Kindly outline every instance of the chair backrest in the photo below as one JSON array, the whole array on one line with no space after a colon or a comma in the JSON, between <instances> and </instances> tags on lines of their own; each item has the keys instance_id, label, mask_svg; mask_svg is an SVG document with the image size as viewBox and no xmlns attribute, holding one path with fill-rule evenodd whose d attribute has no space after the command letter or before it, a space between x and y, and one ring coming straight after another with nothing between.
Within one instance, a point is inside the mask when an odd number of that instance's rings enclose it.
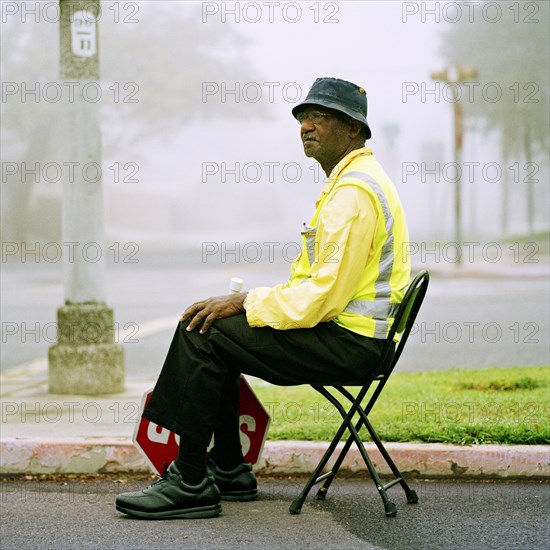
<instances>
[{"instance_id":1,"label":"chair backrest","mask_svg":"<svg viewBox=\"0 0 550 550\"><path fill-rule=\"evenodd\" d=\"M425 270L421 270L414 278L407 289L397 312L381 355L377 376L383 375L388 376L392 371L402 352L417 315L426 293L429 282L429 273ZM394 350L393 342L396 335L400 335L399 342Z\"/></svg>"}]
</instances>

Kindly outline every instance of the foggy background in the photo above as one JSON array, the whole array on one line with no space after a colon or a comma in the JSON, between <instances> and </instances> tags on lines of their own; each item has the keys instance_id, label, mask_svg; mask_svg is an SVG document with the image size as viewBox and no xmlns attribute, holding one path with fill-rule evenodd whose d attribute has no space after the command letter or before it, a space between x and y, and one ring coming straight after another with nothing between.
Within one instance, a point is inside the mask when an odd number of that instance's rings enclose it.
<instances>
[{"instance_id":1,"label":"foggy background","mask_svg":"<svg viewBox=\"0 0 550 550\"><path fill-rule=\"evenodd\" d=\"M430 74L456 62L475 67L478 73L460 101L466 116L462 163L468 163L462 174L464 240L492 241L535 240L543 247L547 241L549 200L548 171L548 2L498 2L461 4L454 2L282 2L269 6L263 2L103 2L99 30L103 175L107 242L136 242L140 250L167 249L199 252L204 242L297 242L299 226L311 216L323 181L315 161L303 156L298 127L289 110L302 99L317 76L334 76L352 81L366 88L373 139L367 142L396 184L406 208L412 242L453 240L453 109L449 88L432 80ZM48 13L7 16L3 7L2 31L2 238L4 242L61 242L61 181L56 181L55 167L43 168L60 158L64 139L59 123L68 90L59 101L46 100L44 91L54 98L59 76L59 26ZM7 163L34 168L39 163L39 175L10 174ZM25 87L39 89L39 96L24 92Z\"/></svg>"}]
</instances>

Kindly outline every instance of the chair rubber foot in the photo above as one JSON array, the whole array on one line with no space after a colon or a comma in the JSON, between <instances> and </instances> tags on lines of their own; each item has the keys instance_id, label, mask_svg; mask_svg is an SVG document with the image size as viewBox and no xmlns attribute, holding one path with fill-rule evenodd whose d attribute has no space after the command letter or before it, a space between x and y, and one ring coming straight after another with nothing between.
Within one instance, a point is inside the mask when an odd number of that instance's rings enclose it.
<instances>
[{"instance_id":1,"label":"chair rubber foot","mask_svg":"<svg viewBox=\"0 0 550 550\"><path fill-rule=\"evenodd\" d=\"M319 500L323 500L323 502L326 498L326 495L328 491L328 489L324 487L323 487L319 489L316 495L316 499Z\"/></svg>"},{"instance_id":2,"label":"chair rubber foot","mask_svg":"<svg viewBox=\"0 0 550 550\"><path fill-rule=\"evenodd\" d=\"M384 504L385 509L385 513L387 517L395 517L397 514L397 510L396 506L393 502L389 501Z\"/></svg>"},{"instance_id":3,"label":"chair rubber foot","mask_svg":"<svg viewBox=\"0 0 550 550\"><path fill-rule=\"evenodd\" d=\"M410 491L407 495L407 501L409 504L413 504L418 503L419 499L417 494L414 490L410 490Z\"/></svg>"},{"instance_id":4,"label":"chair rubber foot","mask_svg":"<svg viewBox=\"0 0 550 550\"><path fill-rule=\"evenodd\" d=\"M303 505L303 501L298 498L291 503L291 504L289 508L289 512L294 515L297 515L301 513L302 505Z\"/></svg>"}]
</instances>

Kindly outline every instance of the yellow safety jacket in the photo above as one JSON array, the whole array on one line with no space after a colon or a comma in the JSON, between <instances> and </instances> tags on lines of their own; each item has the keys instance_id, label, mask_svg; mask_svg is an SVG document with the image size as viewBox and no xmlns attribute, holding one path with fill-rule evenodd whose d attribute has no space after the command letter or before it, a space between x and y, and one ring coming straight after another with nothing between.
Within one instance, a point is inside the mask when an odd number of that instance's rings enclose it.
<instances>
[{"instance_id":1,"label":"yellow safety jacket","mask_svg":"<svg viewBox=\"0 0 550 550\"><path fill-rule=\"evenodd\" d=\"M320 322L332 321L349 330L372 338L386 338L398 306L410 279L410 260L404 246L408 241L408 233L402 206L397 191L370 149L362 148L351 152L333 169L316 204L316 210L311 220L302 227L302 252L292 264L290 281L273 287L258 287L249 292L246 301L247 322L253 327L270 326L277 329L309 328Z\"/></svg>"}]
</instances>

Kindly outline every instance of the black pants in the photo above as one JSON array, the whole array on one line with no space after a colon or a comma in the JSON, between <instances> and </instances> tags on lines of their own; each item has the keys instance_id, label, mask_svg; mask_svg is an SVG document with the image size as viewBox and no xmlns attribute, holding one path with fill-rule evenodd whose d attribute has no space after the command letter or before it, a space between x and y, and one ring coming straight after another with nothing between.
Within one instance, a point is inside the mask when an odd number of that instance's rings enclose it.
<instances>
[{"instance_id":1,"label":"black pants","mask_svg":"<svg viewBox=\"0 0 550 550\"><path fill-rule=\"evenodd\" d=\"M187 322L178 325L159 378L143 416L153 422L167 428L180 435L182 441L193 441L206 448L217 425L225 424L228 416L238 419L239 409L239 374L243 373L255 376L274 384L286 386L304 384L343 385L359 385L368 377L369 365L375 366L385 340L367 338L342 328L332 322L321 323L311 329L276 330L269 327L251 328L243 314L216 321L205 334L200 334L198 328L191 332L186 331Z\"/></svg>"}]
</instances>

